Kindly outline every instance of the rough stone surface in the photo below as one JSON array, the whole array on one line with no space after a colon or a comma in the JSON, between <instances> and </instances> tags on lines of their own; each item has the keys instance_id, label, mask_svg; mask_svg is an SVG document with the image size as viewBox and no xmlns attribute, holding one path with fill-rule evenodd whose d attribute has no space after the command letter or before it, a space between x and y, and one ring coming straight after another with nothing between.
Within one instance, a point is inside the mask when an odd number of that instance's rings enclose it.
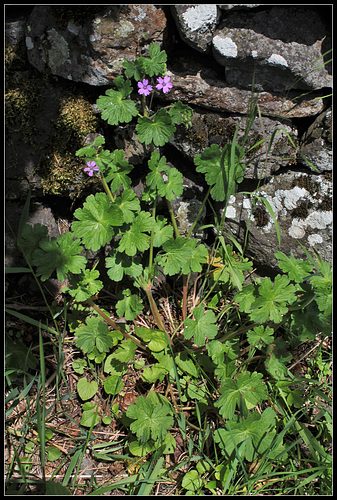
<instances>
[{"instance_id":1,"label":"rough stone surface","mask_svg":"<svg viewBox=\"0 0 337 500\"><path fill-rule=\"evenodd\" d=\"M141 50L145 50L151 42L162 43L166 22L166 18L162 9L153 5L112 5L100 10L94 18L89 18L81 24L73 20L69 20L66 26L60 26L55 13L50 6L36 6L30 16L28 22L26 40L29 62L42 73L48 68L52 74L60 76L66 79L93 85L109 85L114 77L120 74L124 59L134 60L141 55ZM145 45L145 35L150 32Z\"/></svg>"},{"instance_id":2,"label":"rough stone surface","mask_svg":"<svg viewBox=\"0 0 337 500\"><path fill-rule=\"evenodd\" d=\"M60 233L52 209L40 202L32 202L28 218L27 223L31 225L38 224L48 227L48 233L49 237L57 237ZM18 249L13 234L7 225L5 233L5 244L7 251L5 257L5 265L9 267L17 265L18 259L24 263L21 253ZM12 201L7 204L6 211L6 218L14 232L14 234L17 234L18 228L18 223L22 214L23 206L22 202Z\"/></svg>"},{"instance_id":3,"label":"rough stone surface","mask_svg":"<svg viewBox=\"0 0 337 500\"><path fill-rule=\"evenodd\" d=\"M315 11L294 6L272 7L266 17L265 12L231 11L221 23L214 35L212 43L214 57L222 65L226 67L226 80L228 84L246 88L250 86L255 75L255 84L266 90L285 92L288 88L309 90L332 86L332 75L328 73L326 66L319 67L331 57L322 58L323 54L331 48L331 41L328 37L323 23Z\"/></svg>"},{"instance_id":4,"label":"rough stone surface","mask_svg":"<svg viewBox=\"0 0 337 500\"><path fill-rule=\"evenodd\" d=\"M218 6L214 4L200 4L198 5L175 5L171 7L172 13L176 21L177 26L182 39L194 49L201 52L206 52L210 49L214 32L221 15Z\"/></svg>"},{"instance_id":5,"label":"rough stone surface","mask_svg":"<svg viewBox=\"0 0 337 500\"><path fill-rule=\"evenodd\" d=\"M19 19L21 20L11 22L7 22L5 25L5 34L8 38L10 43L14 45L18 44L24 38L25 34L25 29L26 23L25 19Z\"/></svg>"},{"instance_id":6,"label":"rough stone surface","mask_svg":"<svg viewBox=\"0 0 337 500\"><path fill-rule=\"evenodd\" d=\"M207 109L232 113L246 114L251 100L251 90L240 89L234 86L227 86L214 71L191 60L186 60L181 58L178 63L172 65L167 73L170 77L173 84L173 88L170 94L160 96L162 99L174 101L179 100L190 105L199 106ZM287 97L282 97L271 92L261 91L257 102L263 115L286 118L296 118L315 115L323 111L324 104L317 94L307 94L304 96L298 97L296 101L292 100L295 95L291 94ZM323 96L323 92L319 95Z\"/></svg>"},{"instance_id":7,"label":"rough stone surface","mask_svg":"<svg viewBox=\"0 0 337 500\"><path fill-rule=\"evenodd\" d=\"M330 107L318 116L303 136L302 141L302 145L299 152L317 169L321 172L329 170L332 171L333 167L332 140L332 111Z\"/></svg>"},{"instance_id":8,"label":"rough stone surface","mask_svg":"<svg viewBox=\"0 0 337 500\"><path fill-rule=\"evenodd\" d=\"M296 161L297 153L297 132L288 125L266 117L262 117L263 131L259 118L256 118L243 148L247 153L243 160L246 166L245 179L263 179L268 177L276 171ZM237 137L238 144L243 145L244 138L247 121L246 117L234 116L226 117L213 113L201 113L195 112L192 118L192 127L187 131L182 127L178 127L177 134L169 141L192 162L196 154L201 154L203 150L213 144L217 144L222 148L232 141L237 126L239 126ZM276 127L278 131L272 142L269 148L270 139ZM255 144L262 141L259 146L251 150ZM289 135L293 143L289 140ZM263 134L265 134L265 142Z\"/></svg>"},{"instance_id":9,"label":"rough stone surface","mask_svg":"<svg viewBox=\"0 0 337 500\"><path fill-rule=\"evenodd\" d=\"M272 180L257 191L256 195L265 197L273 210L279 226L281 238L281 248L278 247L277 235L274 223L271 217L260 202L256 204L252 213L253 197L242 193L232 196L227 207L225 229L230 230L236 239L243 244L249 218L252 211L249 229L247 255L253 257L256 265L265 268L272 268L276 266L276 259L273 253L279 250L289 256L291 250L296 258L307 259L297 240L308 249L313 246L324 260L332 261L332 209L331 202L332 184L330 176L310 175L300 172L288 172L275 176Z\"/></svg>"},{"instance_id":10,"label":"rough stone surface","mask_svg":"<svg viewBox=\"0 0 337 500\"><path fill-rule=\"evenodd\" d=\"M122 149L124 152L124 159L133 165L138 165L143 163L147 155L147 152L144 146L139 140L137 135L132 127L124 126L117 126L116 131L114 135L114 139L117 149Z\"/></svg>"}]
</instances>

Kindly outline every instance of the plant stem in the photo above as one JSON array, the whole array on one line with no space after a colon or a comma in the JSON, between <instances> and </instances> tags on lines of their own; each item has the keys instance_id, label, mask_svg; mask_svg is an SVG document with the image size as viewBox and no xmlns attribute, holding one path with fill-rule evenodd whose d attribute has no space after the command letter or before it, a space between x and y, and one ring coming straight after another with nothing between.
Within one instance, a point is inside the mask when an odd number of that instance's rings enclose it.
<instances>
[{"instance_id":1,"label":"plant stem","mask_svg":"<svg viewBox=\"0 0 337 500\"><path fill-rule=\"evenodd\" d=\"M205 196L198 214L188 233L187 238L189 238L197 223L201 215L203 209L206 203L210 193L211 187L210 185Z\"/></svg>"},{"instance_id":2,"label":"plant stem","mask_svg":"<svg viewBox=\"0 0 337 500\"><path fill-rule=\"evenodd\" d=\"M165 328L162 321L156 304L153 298L151 290L151 285L149 285L145 288L144 288L148 298L150 304L151 310L157 325L160 330L166 332ZM172 346L172 342L171 339L168 334L167 335Z\"/></svg>"},{"instance_id":3,"label":"plant stem","mask_svg":"<svg viewBox=\"0 0 337 500\"><path fill-rule=\"evenodd\" d=\"M176 237L178 237L180 236L178 228L175 217L173 211L172 206L169 200L167 198L166 201L168 209L171 219L174 229Z\"/></svg>"},{"instance_id":4,"label":"plant stem","mask_svg":"<svg viewBox=\"0 0 337 500\"><path fill-rule=\"evenodd\" d=\"M87 298L87 303L106 321L116 330L120 332L125 338L130 339L140 348L143 350L147 350L145 346L143 346L141 342L137 339L131 335L122 330L123 329L119 326L108 316L95 304L91 298L89 298L88 300Z\"/></svg>"},{"instance_id":5,"label":"plant stem","mask_svg":"<svg viewBox=\"0 0 337 500\"><path fill-rule=\"evenodd\" d=\"M154 230L151 231L150 242L149 260L148 273L148 285L151 285L152 283L151 275L152 271L153 257L153 244L154 234ZM154 202L152 216L155 221L156 211L157 195Z\"/></svg>"},{"instance_id":6,"label":"plant stem","mask_svg":"<svg viewBox=\"0 0 337 500\"><path fill-rule=\"evenodd\" d=\"M183 321L185 321L187 314L187 296L188 284L190 276L190 274L188 275L183 275L183 296L182 313L182 317Z\"/></svg>"},{"instance_id":7,"label":"plant stem","mask_svg":"<svg viewBox=\"0 0 337 500\"><path fill-rule=\"evenodd\" d=\"M146 109L146 103L145 96L146 95L142 94L142 104L143 112L143 116L147 117L148 115Z\"/></svg>"},{"instance_id":8,"label":"plant stem","mask_svg":"<svg viewBox=\"0 0 337 500\"><path fill-rule=\"evenodd\" d=\"M108 196L110 199L113 204L115 201L115 199L110 190L104 177L102 176L101 175L101 180L105 191Z\"/></svg>"},{"instance_id":9,"label":"plant stem","mask_svg":"<svg viewBox=\"0 0 337 500\"><path fill-rule=\"evenodd\" d=\"M254 323L234 331L230 333L228 333L219 339L217 339L221 342L224 342L251 329L261 324L260 322L256 322Z\"/></svg>"}]
</instances>

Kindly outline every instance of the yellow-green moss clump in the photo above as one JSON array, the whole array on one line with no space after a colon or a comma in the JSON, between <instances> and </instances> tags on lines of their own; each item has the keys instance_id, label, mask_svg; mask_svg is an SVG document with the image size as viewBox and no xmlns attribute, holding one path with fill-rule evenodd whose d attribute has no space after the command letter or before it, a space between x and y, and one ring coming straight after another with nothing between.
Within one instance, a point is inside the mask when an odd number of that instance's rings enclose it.
<instances>
[{"instance_id":1,"label":"yellow-green moss clump","mask_svg":"<svg viewBox=\"0 0 337 500\"><path fill-rule=\"evenodd\" d=\"M81 95L77 96L73 95L69 95L62 98L59 107L56 120L55 121L55 129L58 135L64 135L64 139L69 143L75 141L78 147L82 146L83 139L90 133L96 130L98 125L98 121L93 111L90 103Z\"/></svg>"},{"instance_id":2,"label":"yellow-green moss clump","mask_svg":"<svg viewBox=\"0 0 337 500\"><path fill-rule=\"evenodd\" d=\"M5 127L7 135L12 131L20 132L24 141L35 147L38 145L38 130L35 124L35 118L38 111L40 94L41 89L44 84L42 77L38 78L36 72L31 68L25 66L25 48L22 41L16 45L10 45L6 39L5 54Z\"/></svg>"},{"instance_id":3,"label":"yellow-green moss clump","mask_svg":"<svg viewBox=\"0 0 337 500\"><path fill-rule=\"evenodd\" d=\"M45 157L40 163L36 171L42 178L41 182L45 193L56 194L68 194L71 199L79 195L87 178L83 179L82 173L84 167L83 160L76 156L76 150L83 146L84 139L88 134L96 131L98 126L98 120L94 113L88 100L81 95L77 96L69 93L60 100L56 118L51 125L50 146L50 150L52 153ZM72 191L70 191L70 185L74 185Z\"/></svg>"},{"instance_id":4,"label":"yellow-green moss clump","mask_svg":"<svg viewBox=\"0 0 337 500\"><path fill-rule=\"evenodd\" d=\"M41 110L45 108L45 97L46 89L52 93L56 78L50 75L42 75L27 62L27 53L24 41L12 46L6 39L5 56L6 85L5 96L5 116L6 138L7 144L14 149L13 132L20 134L20 139L42 153L39 163L35 166L34 173L41 177L41 183L45 194L63 194L74 198L80 194L88 179L82 175L84 165L82 160L76 156L76 150L83 146L84 139L90 133L97 131L98 121L87 98L75 90L64 89L62 97L57 101L55 97L51 99L50 110L50 118L45 116L41 122ZM62 89L62 82L56 84Z\"/></svg>"}]
</instances>

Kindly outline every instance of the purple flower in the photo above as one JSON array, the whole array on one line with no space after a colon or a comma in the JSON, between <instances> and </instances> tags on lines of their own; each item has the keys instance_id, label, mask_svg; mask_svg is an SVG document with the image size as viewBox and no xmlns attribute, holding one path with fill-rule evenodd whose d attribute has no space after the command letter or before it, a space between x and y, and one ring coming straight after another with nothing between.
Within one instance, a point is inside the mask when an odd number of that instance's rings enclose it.
<instances>
[{"instance_id":1,"label":"purple flower","mask_svg":"<svg viewBox=\"0 0 337 500\"><path fill-rule=\"evenodd\" d=\"M95 161L88 161L87 164L88 166L84 168L84 170L86 173L87 171L89 176L93 176L93 172L95 171L99 171L99 167L97 166Z\"/></svg>"},{"instance_id":2,"label":"purple flower","mask_svg":"<svg viewBox=\"0 0 337 500\"><path fill-rule=\"evenodd\" d=\"M162 89L164 93L167 93L173 86L173 85L170 81L170 77L168 76L164 76L164 79L160 77L157 78L158 83L156 86L157 89L160 90Z\"/></svg>"},{"instance_id":3,"label":"purple flower","mask_svg":"<svg viewBox=\"0 0 337 500\"><path fill-rule=\"evenodd\" d=\"M143 79L143 81L138 83L139 90L138 91L139 94L144 94L145 96L149 95L152 90L152 86L148 84L148 80L147 79Z\"/></svg>"}]
</instances>

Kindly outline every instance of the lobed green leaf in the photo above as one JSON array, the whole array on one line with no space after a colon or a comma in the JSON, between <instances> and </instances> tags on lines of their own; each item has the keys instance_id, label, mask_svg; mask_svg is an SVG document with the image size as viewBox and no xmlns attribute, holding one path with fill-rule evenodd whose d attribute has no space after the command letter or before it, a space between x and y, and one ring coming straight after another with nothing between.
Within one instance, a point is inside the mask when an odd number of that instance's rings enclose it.
<instances>
[{"instance_id":1,"label":"lobed green leaf","mask_svg":"<svg viewBox=\"0 0 337 500\"><path fill-rule=\"evenodd\" d=\"M37 268L37 273L41 276L41 280L44 281L50 277L54 270L56 270L57 278L61 281L65 280L69 271L74 274L78 274L86 267L86 260L84 256L79 255L82 250L79 240L74 239L72 233L68 232L56 238L46 239L40 239L39 248L34 251L32 255L32 262Z\"/></svg>"},{"instance_id":2,"label":"lobed green leaf","mask_svg":"<svg viewBox=\"0 0 337 500\"><path fill-rule=\"evenodd\" d=\"M117 125L121 123L127 123L131 121L133 117L137 116L138 112L136 104L131 100L125 99L124 96L126 90L121 91L117 91L110 89L108 89L105 96L100 96L96 102L98 109L102 110L102 118L107 121L109 125Z\"/></svg>"},{"instance_id":3,"label":"lobed green leaf","mask_svg":"<svg viewBox=\"0 0 337 500\"><path fill-rule=\"evenodd\" d=\"M188 318L185 320L185 324L184 335L186 339L190 339L194 335L194 341L197 346L201 346L205 344L205 337L210 339L214 339L218 332L218 328L216 324L216 318L214 313L209 310L205 312L205 308L201 305L193 310L194 319Z\"/></svg>"},{"instance_id":4,"label":"lobed green leaf","mask_svg":"<svg viewBox=\"0 0 337 500\"><path fill-rule=\"evenodd\" d=\"M150 118L146 116L140 117L136 126L136 130L138 134L139 141L148 145L152 143L156 146L164 146L174 134L177 128L173 125L171 117L165 109L160 109L154 116Z\"/></svg>"},{"instance_id":5,"label":"lobed green leaf","mask_svg":"<svg viewBox=\"0 0 337 500\"><path fill-rule=\"evenodd\" d=\"M112 204L108 196L104 193L100 192L95 195L88 196L84 204L82 209L77 209L73 215L79 220L72 223L72 229L76 237L81 238L86 248L96 251L110 241L114 235L114 227L123 225L123 215L121 210L116 204Z\"/></svg>"}]
</instances>

